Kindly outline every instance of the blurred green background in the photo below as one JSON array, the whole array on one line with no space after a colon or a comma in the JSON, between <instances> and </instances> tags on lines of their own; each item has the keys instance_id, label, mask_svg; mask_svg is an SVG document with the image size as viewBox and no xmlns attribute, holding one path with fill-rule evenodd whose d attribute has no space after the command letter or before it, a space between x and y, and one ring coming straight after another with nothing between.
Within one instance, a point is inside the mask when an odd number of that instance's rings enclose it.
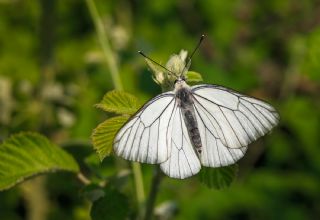
<instances>
[{"instance_id":1,"label":"blurred green background","mask_svg":"<svg viewBox=\"0 0 320 220\"><path fill-rule=\"evenodd\" d=\"M136 95L143 102L160 93L161 89L153 80L144 60L136 51L141 50L159 62L165 63L172 53L177 53L182 49L192 50L202 33L207 37L193 59L191 70L201 73L206 83L219 84L268 101L280 112L281 119L280 124L272 133L251 144L246 156L239 162L238 177L229 189L218 190L210 189L200 183L196 177L184 180L163 179L158 195L156 212L161 213L166 204L173 213L173 219L320 219L320 21L320 2L315 0L222 1L214 0L192 1L180 0L174 1L120 0L108 1L96 0L98 11L102 18L107 38L116 59L124 90ZM11 134L26 130L38 131L70 151L81 164L81 169L93 179L96 170L106 176L111 176L117 173L115 157L111 156L100 165L90 143L91 130L109 116L93 107L107 91L114 89L110 74L86 2L77 0L60 1L50 0L25 1L21 0L0 0L0 139L4 140ZM80 195L83 187L73 174L58 173L38 177L11 189L0 193L0 219L31 219L89 219L90 203ZM152 174L152 165L143 165L145 191L149 191ZM126 193L134 201L134 192L128 190L133 183L130 179Z\"/></svg>"}]
</instances>

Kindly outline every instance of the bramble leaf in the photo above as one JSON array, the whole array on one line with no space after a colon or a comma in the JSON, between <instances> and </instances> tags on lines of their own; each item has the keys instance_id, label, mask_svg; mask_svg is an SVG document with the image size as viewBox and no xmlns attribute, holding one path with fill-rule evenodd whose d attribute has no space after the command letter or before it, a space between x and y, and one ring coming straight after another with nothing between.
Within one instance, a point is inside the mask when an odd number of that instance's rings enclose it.
<instances>
[{"instance_id":1,"label":"bramble leaf","mask_svg":"<svg viewBox=\"0 0 320 220\"><path fill-rule=\"evenodd\" d=\"M140 106L136 97L128 93L123 91L114 90L105 94L101 102L95 105L96 107L101 109L105 111L120 114L127 114L131 115L136 112L139 108Z\"/></svg>"},{"instance_id":2,"label":"bramble leaf","mask_svg":"<svg viewBox=\"0 0 320 220\"><path fill-rule=\"evenodd\" d=\"M187 83L188 82L199 82L203 81L201 74L197 72L192 71L188 71L186 74Z\"/></svg>"},{"instance_id":3,"label":"bramble leaf","mask_svg":"<svg viewBox=\"0 0 320 220\"><path fill-rule=\"evenodd\" d=\"M202 167L202 168L198 176L201 182L210 188L220 189L229 187L235 178L238 170L238 166L239 165L235 164L234 165L223 167L216 168Z\"/></svg>"},{"instance_id":4,"label":"bramble leaf","mask_svg":"<svg viewBox=\"0 0 320 220\"><path fill-rule=\"evenodd\" d=\"M98 125L94 130L92 134L92 136L93 146L97 153L101 161L112 152L113 140L117 132L122 126L129 118L129 116L117 116L109 119Z\"/></svg>"},{"instance_id":5,"label":"bramble leaf","mask_svg":"<svg viewBox=\"0 0 320 220\"><path fill-rule=\"evenodd\" d=\"M27 178L38 174L52 172L62 170L66 171L77 172L79 168L77 163L72 156L40 134L27 132L25 133L15 134L5 141L0 146L0 190L8 189L21 182Z\"/></svg>"}]
</instances>

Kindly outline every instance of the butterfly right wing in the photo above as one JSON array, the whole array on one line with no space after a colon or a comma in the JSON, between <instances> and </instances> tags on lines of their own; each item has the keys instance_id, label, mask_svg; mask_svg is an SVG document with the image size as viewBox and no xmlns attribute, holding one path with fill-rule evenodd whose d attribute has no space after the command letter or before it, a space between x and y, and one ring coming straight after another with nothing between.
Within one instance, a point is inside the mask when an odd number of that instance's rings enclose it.
<instances>
[{"instance_id":1,"label":"butterfly right wing","mask_svg":"<svg viewBox=\"0 0 320 220\"><path fill-rule=\"evenodd\" d=\"M234 163L243 156L249 144L270 131L279 122L279 116L275 109L270 105L260 100L246 96L227 88L221 86L204 84L192 87L192 92L194 99L194 106L202 143L203 149L201 156L202 165L212 167L226 166Z\"/></svg>"},{"instance_id":2,"label":"butterfly right wing","mask_svg":"<svg viewBox=\"0 0 320 220\"><path fill-rule=\"evenodd\" d=\"M171 152L169 141L171 138L171 130L170 128L174 110L176 106L176 101L173 92L167 92L157 96L151 100L140 109L118 132L114 140L114 152L119 156L125 159L138 162L153 164L161 163L167 160Z\"/></svg>"}]
</instances>

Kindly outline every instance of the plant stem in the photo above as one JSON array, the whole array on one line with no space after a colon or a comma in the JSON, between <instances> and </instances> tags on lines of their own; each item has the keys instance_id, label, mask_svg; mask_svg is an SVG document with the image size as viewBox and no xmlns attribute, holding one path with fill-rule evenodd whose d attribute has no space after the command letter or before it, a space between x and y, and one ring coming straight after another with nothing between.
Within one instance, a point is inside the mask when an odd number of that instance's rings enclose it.
<instances>
[{"instance_id":1,"label":"plant stem","mask_svg":"<svg viewBox=\"0 0 320 220\"><path fill-rule=\"evenodd\" d=\"M24 201L25 199L26 216L25 216L27 220L40 220L47 219L49 215L51 208L49 207L52 207L48 198L48 192L46 186L46 176L38 176L36 177L31 179L25 182L19 186L22 192Z\"/></svg>"},{"instance_id":2,"label":"plant stem","mask_svg":"<svg viewBox=\"0 0 320 220\"><path fill-rule=\"evenodd\" d=\"M88 185L92 183L91 182L83 173L79 172L77 175L77 177L84 185Z\"/></svg>"},{"instance_id":3,"label":"plant stem","mask_svg":"<svg viewBox=\"0 0 320 220\"><path fill-rule=\"evenodd\" d=\"M161 180L162 175L160 170L159 166L156 166L154 170L154 175L152 181L151 189L149 194L147 203L146 212L144 218L145 220L149 220L152 219L153 212L155 204L156 198Z\"/></svg>"},{"instance_id":4,"label":"plant stem","mask_svg":"<svg viewBox=\"0 0 320 220\"><path fill-rule=\"evenodd\" d=\"M107 34L104 28L102 20L100 17L96 6L94 0L85 0L95 26L99 41L103 51L105 58L105 60L109 68L113 83L115 88L121 91L123 88L121 80L119 76L119 72L116 61L115 57L110 47L108 37L107 39ZM139 207L139 212L142 212L145 201L144 186L141 171L141 167L139 163L132 163L132 167L134 178L138 203Z\"/></svg>"},{"instance_id":5,"label":"plant stem","mask_svg":"<svg viewBox=\"0 0 320 220\"><path fill-rule=\"evenodd\" d=\"M143 211L144 207L145 199L144 187L142 175L141 168L140 164L136 162L132 162L132 166L134 177L134 179L135 183L137 200L139 208L139 215L142 216Z\"/></svg>"},{"instance_id":6,"label":"plant stem","mask_svg":"<svg viewBox=\"0 0 320 220\"><path fill-rule=\"evenodd\" d=\"M93 20L100 44L104 54L105 60L109 68L112 79L114 85L117 90L122 90L123 88L119 74L119 72L116 61L115 57L110 47L106 32L101 18L96 7L94 0L86 0L87 6L91 15L92 19Z\"/></svg>"}]
</instances>

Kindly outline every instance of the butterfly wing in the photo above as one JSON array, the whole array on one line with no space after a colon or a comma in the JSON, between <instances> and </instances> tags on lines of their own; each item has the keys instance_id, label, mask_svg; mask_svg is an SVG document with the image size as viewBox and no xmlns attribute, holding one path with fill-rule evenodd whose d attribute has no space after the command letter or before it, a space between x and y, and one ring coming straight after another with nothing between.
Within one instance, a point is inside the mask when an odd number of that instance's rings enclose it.
<instances>
[{"instance_id":1,"label":"butterfly wing","mask_svg":"<svg viewBox=\"0 0 320 220\"><path fill-rule=\"evenodd\" d=\"M173 178L183 179L196 174L201 170L201 164L192 146L185 123L182 116L181 109L177 104L173 92L167 92L155 97L146 104L120 129L115 138L114 143L114 150L117 155L125 159L144 163L155 164L160 163L161 170L167 175Z\"/></svg>"},{"instance_id":2,"label":"butterfly wing","mask_svg":"<svg viewBox=\"0 0 320 220\"><path fill-rule=\"evenodd\" d=\"M224 87L213 85L198 85L191 88L194 99L194 106L202 143L203 150L200 156L201 163L205 166L214 167L226 166L234 163L242 157L247 149L247 145L268 132L279 122L279 115L272 106L260 100L246 96Z\"/></svg>"},{"instance_id":3,"label":"butterfly wing","mask_svg":"<svg viewBox=\"0 0 320 220\"><path fill-rule=\"evenodd\" d=\"M170 139L169 138L169 143L171 147L171 153L169 157L165 162L160 165L161 169L164 173L170 177L174 178L183 179L194 175L200 171L201 167L200 161L195 152L190 140L184 119L181 112L181 108L177 106L174 111L175 111L173 117L172 122L172 126L170 126L170 131L172 135Z\"/></svg>"},{"instance_id":4,"label":"butterfly wing","mask_svg":"<svg viewBox=\"0 0 320 220\"><path fill-rule=\"evenodd\" d=\"M167 140L171 139L171 133L169 131L170 122L172 119L173 112L176 106L173 92L167 92L157 96L144 105L123 127L119 130L114 140L114 152L121 157L128 160L152 164L155 164L163 162L167 160L170 154L170 147Z\"/></svg>"}]
</instances>

